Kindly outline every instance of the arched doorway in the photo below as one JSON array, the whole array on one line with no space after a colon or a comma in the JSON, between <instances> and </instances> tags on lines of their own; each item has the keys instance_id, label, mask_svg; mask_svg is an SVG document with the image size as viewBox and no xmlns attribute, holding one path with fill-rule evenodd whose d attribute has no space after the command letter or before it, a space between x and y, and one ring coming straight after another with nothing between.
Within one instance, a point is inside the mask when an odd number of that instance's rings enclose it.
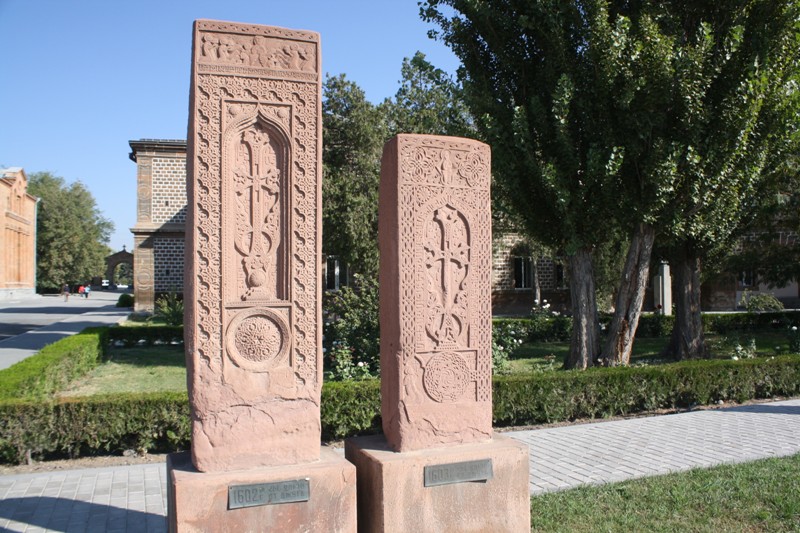
<instances>
[{"instance_id":1,"label":"arched doorway","mask_svg":"<svg viewBox=\"0 0 800 533\"><path fill-rule=\"evenodd\" d=\"M133 274L133 254L127 251L125 246L123 246L123 250L121 251L106 257L106 273L105 277L109 282L109 286L113 286L117 284L115 278L115 273L119 265L126 264L130 270L131 274L131 279L133 279L132 272Z\"/></svg>"}]
</instances>

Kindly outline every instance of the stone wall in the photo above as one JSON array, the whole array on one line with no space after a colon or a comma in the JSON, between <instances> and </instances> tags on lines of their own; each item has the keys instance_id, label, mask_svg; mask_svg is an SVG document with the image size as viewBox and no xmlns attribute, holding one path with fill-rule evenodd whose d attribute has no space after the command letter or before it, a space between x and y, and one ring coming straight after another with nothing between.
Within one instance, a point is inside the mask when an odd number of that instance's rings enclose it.
<instances>
[{"instance_id":1,"label":"stone wall","mask_svg":"<svg viewBox=\"0 0 800 533\"><path fill-rule=\"evenodd\" d=\"M186 190L186 142L182 140L164 140L142 139L129 142L132 150L129 157L137 164L137 221L132 231L134 235L134 285L135 307L137 311L152 312L157 294L163 292L183 291L183 256L187 199Z\"/></svg>"},{"instance_id":2,"label":"stone wall","mask_svg":"<svg viewBox=\"0 0 800 533\"><path fill-rule=\"evenodd\" d=\"M2 213L0 233L0 300L30 296L35 293L35 267L36 199L27 193L27 180L23 169L17 168L0 169L0 209Z\"/></svg>"},{"instance_id":3,"label":"stone wall","mask_svg":"<svg viewBox=\"0 0 800 533\"><path fill-rule=\"evenodd\" d=\"M174 292L181 293L183 290L183 279L185 238L180 237L161 237L153 241L153 258L155 278L154 283L155 293L168 292Z\"/></svg>"},{"instance_id":4,"label":"stone wall","mask_svg":"<svg viewBox=\"0 0 800 533\"><path fill-rule=\"evenodd\" d=\"M152 222L157 223L176 223L181 224L185 223L187 199L186 194L186 165L185 154L179 154L185 156L161 157L154 157L152 161Z\"/></svg>"}]
</instances>

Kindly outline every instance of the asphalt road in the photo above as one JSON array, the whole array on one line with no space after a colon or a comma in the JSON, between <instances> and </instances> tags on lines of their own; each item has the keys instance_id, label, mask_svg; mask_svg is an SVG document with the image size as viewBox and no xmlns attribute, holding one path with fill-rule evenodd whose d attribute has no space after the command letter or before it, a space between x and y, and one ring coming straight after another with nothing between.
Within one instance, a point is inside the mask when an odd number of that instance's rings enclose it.
<instances>
[{"instance_id":1,"label":"asphalt road","mask_svg":"<svg viewBox=\"0 0 800 533\"><path fill-rule=\"evenodd\" d=\"M37 296L30 298L5 301L0 301L0 369L5 368L31 355L43 347L64 337L78 332L87 327L116 323L130 314L130 309L115 308L115 305L122 291L93 291L88 299L73 295L66 301L60 295Z\"/></svg>"}]
</instances>

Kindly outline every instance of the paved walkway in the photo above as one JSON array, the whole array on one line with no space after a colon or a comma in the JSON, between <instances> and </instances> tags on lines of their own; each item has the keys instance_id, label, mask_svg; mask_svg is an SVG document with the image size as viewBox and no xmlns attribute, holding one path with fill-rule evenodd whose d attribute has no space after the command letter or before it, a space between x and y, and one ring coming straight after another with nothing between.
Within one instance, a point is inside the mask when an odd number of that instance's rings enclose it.
<instances>
[{"instance_id":1,"label":"paved walkway","mask_svg":"<svg viewBox=\"0 0 800 533\"><path fill-rule=\"evenodd\" d=\"M800 399L787 401L663 416L505 433L530 445L530 491L533 495L576 487L585 484L599 484L696 468L800 453ZM166 532L166 475L164 463L133 466L6 476L0 476L0 531L117 532Z\"/></svg>"},{"instance_id":2,"label":"paved walkway","mask_svg":"<svg viewBox=\"0 0 800 533\"><path fill-rule=\"evenodd\" d=\"M0 371L32 355L45 346L65 337L79 332L87 327L115 324L129 315L132 310L115 306L120 293L108 291L93 291L88 299L73 295L65 302L61 296L38 296L24 300L0 302Z\"/></svg>"}]
</instances>

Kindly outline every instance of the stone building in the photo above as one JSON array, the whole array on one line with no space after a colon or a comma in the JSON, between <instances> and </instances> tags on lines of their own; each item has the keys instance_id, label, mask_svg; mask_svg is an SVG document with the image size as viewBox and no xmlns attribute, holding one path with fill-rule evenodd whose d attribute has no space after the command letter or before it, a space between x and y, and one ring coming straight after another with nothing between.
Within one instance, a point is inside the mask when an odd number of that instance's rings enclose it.
<instances>
[{"instance_id":1,"label":"stone building","mask_svg":"<svg viewBox=\"0 0 800 533\"><path fill-rule=\"evenodd\" d=\"M35 295L36 279L36 216L38 199L27 193L28 182L24 170L18 167L0 169L0 206L3 206L2 229L0 233L0 301Z\"/></svg>"},{"instance_id":2,"label":"stone building","mask_svg":"<svg viewBox=\"0 0 800 533\"><path fill-rule=\"evenodd\" d=\"M134 291L136 311L153 311L157 295L169 292L183 292L183 272L186 210L187 206L186 185L186 140L174 140L140 139L130 141L131 152L128 157L137 164L137 218L135 226L131 230L134 235Z\"/></svg>"}]
</instances>

